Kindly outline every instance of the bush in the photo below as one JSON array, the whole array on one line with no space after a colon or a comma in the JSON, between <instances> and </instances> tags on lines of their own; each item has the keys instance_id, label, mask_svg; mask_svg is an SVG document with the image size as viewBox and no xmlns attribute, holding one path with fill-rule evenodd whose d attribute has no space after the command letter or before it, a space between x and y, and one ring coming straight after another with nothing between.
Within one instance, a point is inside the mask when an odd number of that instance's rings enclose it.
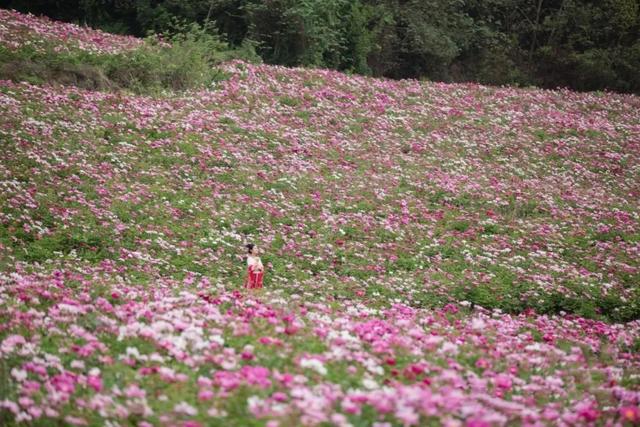
<instances>
[{"instance_id":1,"label":"bush","mask_svg":"<svg viewBox=\"0 0 640 427\"><path fill-rule=\"evenodd\" d=\"M169 46L156 36L151 36L146 39L147 43L141 48L112 57L113 62L108 63L107 75L121 86L135 88L145 88L183 90L196 87L202 87L225 78L224 73L216 67L219 63L236 58L254 61L259 59L247 44L238 50L232 50L213 30L209 25L200 26L196 23L188 24L176 24L172 33L165 33L163 38L170 41Z\"/></svg>"},{"instance_id":2,"label":"bush","mask_svg":"<svg viewBox=\"0 0 640 427\"><path fill-rule=\"evenodd\" d=\"M35 50L27 46L14 51L0 45L0 79L9 79L15 81L27 81L34 84L46 82L97 90L116 89L127 89L137 93L155 93L165 90L183 90L208 86L213 82L226 78L224 72L215 66L229 59L259 60L251 44L246 44L237 49L232 49L214 33L208 25L202 26L194 23L189 25L176 25L173 32L162 37L150 36L140 48L116 54L97 54L75 49L65 52L57 52L55 45L47 45L44 50ZM166 44L162 39L169 40Z\"/></svg>"}]
</instances>

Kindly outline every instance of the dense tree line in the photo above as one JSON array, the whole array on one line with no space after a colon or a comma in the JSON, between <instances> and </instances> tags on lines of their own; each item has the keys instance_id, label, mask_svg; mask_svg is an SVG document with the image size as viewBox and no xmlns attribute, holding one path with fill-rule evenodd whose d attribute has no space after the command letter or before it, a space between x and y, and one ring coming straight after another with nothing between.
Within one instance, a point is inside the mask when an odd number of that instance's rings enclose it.
<instances>
[{"instance_id":1,"label":"dense tree line","mask_svg":"<svg viewBox=\"0 0 640 427\"><path fill-rule=\"evenodd\" d=\"M640 93L640 0L224 0L0 0L1 6L101 28L113 32L140 35L169 30L177 19L188 22L214 21L217 29L232 46L252 45L266 63L327 67L356 73L397 78L413 77L447 81L478 81L483 83L534 85L545 87L565 86L580 90L611 90Z\"/></svg>"}]
</instances>

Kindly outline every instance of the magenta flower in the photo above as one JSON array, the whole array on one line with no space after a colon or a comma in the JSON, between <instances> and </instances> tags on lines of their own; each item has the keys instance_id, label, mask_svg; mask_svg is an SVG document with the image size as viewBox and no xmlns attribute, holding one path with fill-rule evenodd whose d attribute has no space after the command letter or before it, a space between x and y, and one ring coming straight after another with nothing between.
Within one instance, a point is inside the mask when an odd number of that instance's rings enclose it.
<instances>
[{"instance_id":1,"label":"magenta flower","mask_svg":"<svg viewBox=\"0 0 640 427\"><path fill-rule=\"evenodd\" d=\"M87 378L87 385L93 389L94 391L98 392L102 391L103 386L102 379L98 376L93 375L89 375Z\"/></svg>"},{"instance_id":2,"label":"magenta flower","mask_svg":"<svg viewBox=\"0 0 640 427\"><path fill-rule=\"evenodd\" d=\"M631 423L634 424L640 423L640 408L637 406L625 406L620 408L619 412L622 419Z\"/></svg>"},{"instance_id":3,"label":"magenta flower","mask_svg":"<svg viewBox=\"0 0 640 427\"><path fill-rule=\"evenodd\" d=\"M510 390L512 386L512 382L511 378L507 375L503 374L499 374L494 380L495 385L499 388L505 390Z\"/></svg>"}]
</instances>

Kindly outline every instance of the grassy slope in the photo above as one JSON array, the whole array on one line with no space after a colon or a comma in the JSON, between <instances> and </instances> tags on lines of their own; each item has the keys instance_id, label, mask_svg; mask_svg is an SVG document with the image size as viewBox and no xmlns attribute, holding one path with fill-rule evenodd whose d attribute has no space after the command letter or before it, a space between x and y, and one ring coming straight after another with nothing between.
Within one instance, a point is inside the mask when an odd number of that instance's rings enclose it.
<instances>
[{"instance_id":1,"label":"grassy slope","mask_svg":"<svg viewBox=\"0 0 640 427\"><path fill-rule=\"evenodd\" d=\"M640 102L636 96L366 79L328 71L255 66L237 62L225 65L230 77L211 89L157 98L4 82L0 84L0 135L3 145L0 166L0 261L4 270L2 300L3 377L35 355L49 353L62 357L62 372L75 372L76 378L40 377L44 385L69 382L82 389L61 410L99 424L103 418L158 421L190 418L173 407L183 399L198 409L197 419L211 418L209 399L197 399L198 391L214 389L222 421L245 425L253 415L288 423L330 419L335 403L346 399L349 387L374 387L365 398L352 395L338 411L355 423L369 423L385 413L381 384L390 384L397 396L387 420L410 424L414 414L466 419L470 407L489 421L553 420L556 409L571 422L589 420L591 408L610 407L599 415L616 418L635 397L620 397L616 381L629 391L637 387L638 361L627 353L638 344L638 322L619 327L582 319L492 315L444 304L465 301L514 313L530 308L549 313L571 312L615 321L640 318L638 286ZM267 292L255 299L232 293L243 280L242 244L254 240L266 250ZM104 390L110 399L100 417L76 401ZM7 341L12 334L23 335L37 350L17 356ZM269 386L250 383L255 374L236 370L242 365L268 368ZM143 404L113 390L136 382L147 393ZM229 371L237 382L249 381L248 388L228 389L215 373ZM168 373L147 378L144 368L163 366L187 375L176 380ZM329 371L316 375L299 358L318 357ZM294 387L278 376L283 372L298 373L310 383ZM88 385L91 365L101 367L102 387ZM268 410L245 401L250 394L267 399ZM196 291L211 295L213 305L194 300ZM18 390L5 383L2 394L16 400ZM278 410L279 390L288 396L283 414ZM129 409L125 416L112 408L118 401ZM139 405L153 407L153 415L140 415ZM463 382L464 395L446 386ZM280 339L274 350L261 337ZM144 356L127 355L127 346L138 349ZM383 312L395 302L411 306ZM530 396L557 387L557 394ZM492 410L481 411L490 395ZM217 332L225 345L215 346Z\"/></svg>"}]
</instances>

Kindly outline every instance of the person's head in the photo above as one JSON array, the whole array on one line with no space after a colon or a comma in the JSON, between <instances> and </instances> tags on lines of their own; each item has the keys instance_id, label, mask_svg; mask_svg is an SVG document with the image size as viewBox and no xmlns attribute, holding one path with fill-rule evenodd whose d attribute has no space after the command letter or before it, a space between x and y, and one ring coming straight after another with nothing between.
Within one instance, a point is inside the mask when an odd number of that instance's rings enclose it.
<instances>
[{"instance_id":1,"label":"person's head","mask_svg":"<svg viewBox=\"0 0 640 427\"><path fill-rule=\"evenodd\" d=\"M256 255L259 253L259 249L258 246L252 243L246 245L247 250L249 255Z\"/></svg>"}]
</instances>

